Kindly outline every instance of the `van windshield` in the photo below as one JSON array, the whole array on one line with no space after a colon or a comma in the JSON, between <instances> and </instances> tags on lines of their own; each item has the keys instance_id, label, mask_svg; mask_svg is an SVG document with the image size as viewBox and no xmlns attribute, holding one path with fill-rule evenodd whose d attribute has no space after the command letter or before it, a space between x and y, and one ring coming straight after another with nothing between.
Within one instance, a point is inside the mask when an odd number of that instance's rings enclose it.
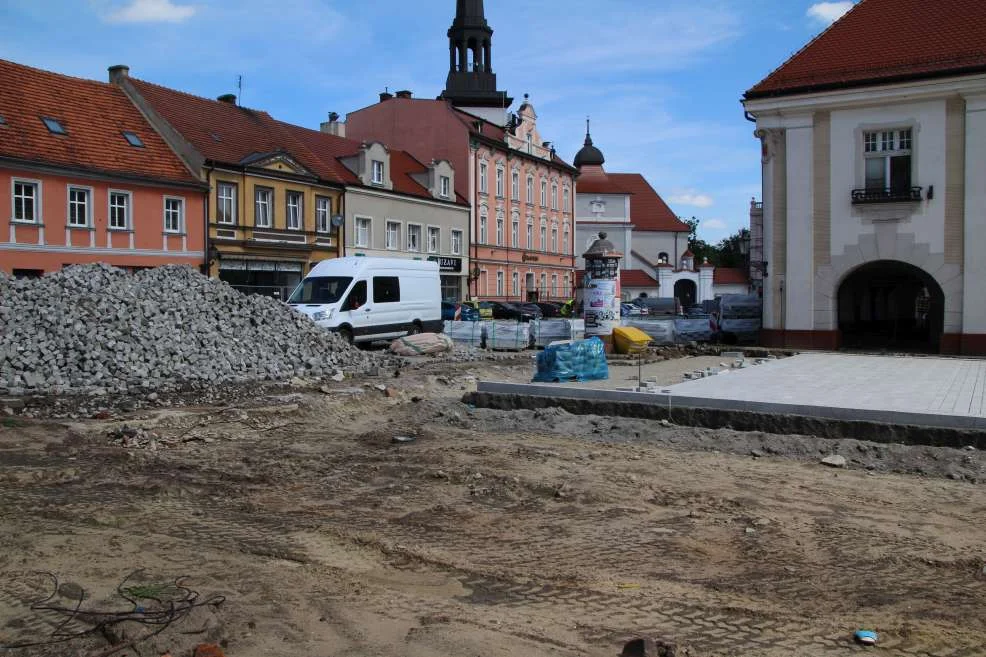
<instances>
[{"instance_id":1,"label":"van windshield","mask_svg":"<svg viewBox=\"0 0 986 657\"><path fill-rule=\"evenodd\" d=\"M342 277L329 276L325 277L308 277L297 287L289 298L288 303L295 304L330 304L338 302L349 286L352 281L352 277Z\"/></svg>"}]
</instances>

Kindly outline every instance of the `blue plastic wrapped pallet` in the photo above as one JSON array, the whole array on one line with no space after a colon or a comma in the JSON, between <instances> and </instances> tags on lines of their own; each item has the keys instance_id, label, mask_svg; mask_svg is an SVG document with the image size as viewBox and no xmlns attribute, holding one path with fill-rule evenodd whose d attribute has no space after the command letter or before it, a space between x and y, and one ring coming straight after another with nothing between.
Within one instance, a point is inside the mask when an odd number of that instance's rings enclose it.
<instances>
[{"instance_id":1,"label":"blue plastic wrapped pallet","mask_svg":"<svg viewBox=\"0 0 986 657\"><path fill-rule=\"evenodd\" d=\"M603 380L608 379L608 368L604 343L597 336L586 340L567 341L553 343L537 354L537 371L533 379L534 382L549 382Z\"/></svg>"}]
</instances>

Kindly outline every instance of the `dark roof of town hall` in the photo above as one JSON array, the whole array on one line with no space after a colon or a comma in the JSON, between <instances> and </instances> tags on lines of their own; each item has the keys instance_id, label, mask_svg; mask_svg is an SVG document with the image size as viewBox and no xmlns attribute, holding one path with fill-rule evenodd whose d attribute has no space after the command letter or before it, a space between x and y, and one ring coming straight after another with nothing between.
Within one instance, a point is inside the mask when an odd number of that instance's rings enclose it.
<instances>
[{"instance_id":1,"label":"dark roof of town hall","mask_svg":"<svg viewBox=\"0 0 986 657\"><path fill-rule=\"evenodd\" d=\"M746 100L959 75L986 72L986 1L976 0L862 0L846 14L745 94Z\"/></svg>"}]
</instances>

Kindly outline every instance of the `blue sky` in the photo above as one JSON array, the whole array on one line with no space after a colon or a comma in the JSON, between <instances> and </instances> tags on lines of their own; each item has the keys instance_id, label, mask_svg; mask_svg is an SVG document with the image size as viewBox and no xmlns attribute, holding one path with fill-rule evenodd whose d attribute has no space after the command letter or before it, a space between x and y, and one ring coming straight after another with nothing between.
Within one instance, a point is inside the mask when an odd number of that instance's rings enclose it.
<instances>
[{"instance_id":1,"label":"blue sky","mask_svg":"<svg viewBox=\"0 0 986 657\"><path fill-rule=\"evenodd\" d=\"M561 0L486 0L486 15L494 29L493 66L500 83L518 102L528 92L538 113L540 131L569 162L583 142L585 115L591 115L593 139L607 157L607 171L641 172L679 215L701 219L700 236L714 243L748 223L749 198L760 195L759 146L738 102L743 92L775 68L851 6L851 1L779 0ZM443 88L448 65L446 31L454 14L455 1L353 0L4 0L0 5L0 58L77 76L105 80L108 65L128 64L134 76L208 97L236 91L236 75L243 75L243 104L265 110L285 121L316 128L330 110L344 114L373 102L382 90L410 89L418 96L435 98Z\"/></svg>"}]
</instances>

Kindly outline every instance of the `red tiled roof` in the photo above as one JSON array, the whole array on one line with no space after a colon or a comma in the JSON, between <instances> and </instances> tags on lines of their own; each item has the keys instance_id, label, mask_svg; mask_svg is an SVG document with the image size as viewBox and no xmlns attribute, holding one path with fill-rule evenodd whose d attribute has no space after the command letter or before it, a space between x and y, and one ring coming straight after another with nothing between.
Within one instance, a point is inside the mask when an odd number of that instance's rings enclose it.
<instances>
[{"instance_id":1,"label":"red tiled roof","mask_svg":"<svg viewBox=\"0 0 986 657\"><path fill-rule=\"evenodd\" d=\"M583 172L579 177L576 183L576 187L577 193L598 194L628 194L630 192L621 186L607 174L603 173L599 174L595 173L591 175L587 175Z\"/></svg>"},{"instance_id":2,"label":"red tiled roof","mask_svg":"<svg viewBox=\"0 0 986 657\"><path fill-rule=\"evenodd\" d=\"M200 153L208 160L219 163L236 165L251 155L283 151L323 180L336 183L352 182L355 178L343 165L333 158L319 158L292 134L266 112L238 106L234 104L200 97L130 77L129 80L148 103Z\"/></svg>"},{"instance_id":3,"label":"red tiled roof","mask_svg":"<svg viewBox=\"0 0 986 657\"><path fill-rule=\"evenodd\" d=\"M636 231L689 232L689 227L680 220L641 174L633 173L611 173L607 176L617 185L630 193L631 218Z\"/></svg>"},{"instance_id":4,"label":"red tiled roof","mask_svg":"<svg viewBox=\"0 0 986 657\"><path fill-rule=\"evenodd\" d=\"M621 283L621 287L644 288L650 288L657 287L657 280L644 270L622 270L620 273Z\"/></svg>"},{"instance_id":5,"label":"red tiled roof","mask_svg":"<svg viewBox=\"0 0 986 657\"><path fill-rule=\"evenodd\" d=\"M276 122L280 127L290 134L321 160L336 160L357 155L362 147L362 142L282 122ZM413 174L427 174L428 168L405 151L389 148L391 180L396 192L436 200L427 189L411 176ZM359 179L346 168L350 184L359 184ZM457 194L456 202L466 205L466 201Z\"/></svg>"},{"instance_id":6,"label":"red tiled roof","mask_svg":"<svg viewBox=\"0 0 986 657\"><path fill-rule=\"evenodd\" d=\"M979 0L863 0L850 11L745 94L748 99L914 79L986 71L986 2Z\"/></svg>"},{"instance_id":7,"label":"red tiled roof","mask_svg":"<svg viewBox=\"0 0 986 657\"><path fill-rule=\"evenodd\" d=\"M4 117L6 125L0 125L0 156L57 166L86 169L105 174L193 184L198 181L149 124L121 90L110 84L65 76L0 59L0 116ZM53 135L40 120L42 116L57 119L69 134ZM123 130L135 133L144 144L143 148L131 146L122 135Z\"/></svg>"},{"instance_id":8,"label":"red tiled roof","mask_svg":"<svg viewBox=\"0 0 986 657\"><path fill-rule=\"evenodd\" d=\"M741 268L725 268L717 267L713 274L713 283L718 285L741 284L749 284L749 277L747 271Z\"/></svg>"}]
</instances>

